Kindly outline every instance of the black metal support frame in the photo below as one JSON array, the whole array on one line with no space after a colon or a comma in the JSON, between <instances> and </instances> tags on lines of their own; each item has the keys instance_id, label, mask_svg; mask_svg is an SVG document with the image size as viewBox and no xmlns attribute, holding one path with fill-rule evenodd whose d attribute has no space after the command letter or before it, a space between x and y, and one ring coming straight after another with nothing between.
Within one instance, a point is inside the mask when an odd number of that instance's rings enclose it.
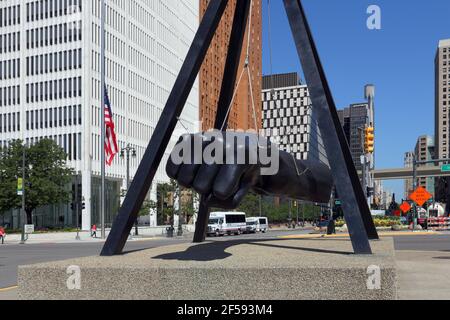
<instances>
[{"instance_id":1,"label":"black metal support frame","mask_svg":"<svg viewBox=\"0 0 450 320\"><path fill-rule=\"evenodd\" d=\"M241 57L247 22L251 4L251 0L242 0L237 1L228 51L226 64L224 70L224 74L215 122L215 129L226 129L228 126L228 107L232 101L232 97L235 89L237 76ZM194 243L200 243L205 241L210 211L205 196L202 196L197 219L194 237Z\"/></svg>"},{"instance_id":2,"label":"black metal support frame","mask_svg":"<svg viewBox=\"0 0 450 320\"><path fill-rule=\"evenodd\" d=\"M332 171L336 187L342 201L342 205L355 253L362 254L372 254L369 239L378 239L378 235L363 191L359 179L343 129L339 119L338 114L314 40L302 5L300 0L283 0L298 53L309 89L313 107L318 117L318 121L325 147Z\"/></svg>"},{"instance_id":3,"label":"black metal support frame","mask_svg":"<svg viewBox=\"0 0 450 320\"><path fill-rule=\"evenodd\" d=\"M101 253L102 256L109 256L121 254L134 223L138 217L138 213L147 195L170 140L172 134L176 126L207 52L214 35L225 10L228 0L211 0L181 69L154 133L141 162L136 174L106 242Z\"/></svg>"},{"instance_id":4,"label":"black metal support frame","mask_svg":"<svg viewBox=\"0 0 450 320\"><path fill-rule=\"evenodd\" d=\"M365 199L343 130L340 124L335 106L300 0L284 0L285 5L310 91L313 105L317 110L325 146L331 165L338 192L342 195L343 206L355 254L371 254L369 239L379 239ZM155 175L187 99L229 0L211 0L166 105L162 115L125 200L101 254L103 257L121 254L139 211L151 186ZM227 112L234 92L251 2L250 0L237 1L218 109L215 126L219 130L227 120ZM202 243L205 239L207 224L209 217L209 209L204 197L202 196L194 241Z\"/></svg>"}]
</instances>

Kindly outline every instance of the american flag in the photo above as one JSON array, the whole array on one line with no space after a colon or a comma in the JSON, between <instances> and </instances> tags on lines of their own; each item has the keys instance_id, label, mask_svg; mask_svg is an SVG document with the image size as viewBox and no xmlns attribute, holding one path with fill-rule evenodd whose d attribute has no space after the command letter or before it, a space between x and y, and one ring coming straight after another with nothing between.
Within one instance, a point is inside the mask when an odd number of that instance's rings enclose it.
<instances>
[{"instance_id":1,"label":"american flag","mask_svg":"<svg viewBox=\"0 0 450 320\"><path fill-rule=\"evenodd\" d=\"M105 88L105 107L104 111L106 131L105 141L105 145L106 165L111 166L115 157L119 152L115 130L115 125L113 119L113 115L110 102L107 91Z\"/></svg>"}]
</instances>

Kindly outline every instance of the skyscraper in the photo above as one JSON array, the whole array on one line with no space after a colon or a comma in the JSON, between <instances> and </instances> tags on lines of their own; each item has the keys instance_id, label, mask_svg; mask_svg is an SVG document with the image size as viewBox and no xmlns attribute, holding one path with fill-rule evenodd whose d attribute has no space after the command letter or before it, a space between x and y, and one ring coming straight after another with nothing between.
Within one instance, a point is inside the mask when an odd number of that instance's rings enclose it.
<instances>
[{"instance_id":1,"label":"skyscraper","mask_svg":"<svg viewBox=\"0 0 450 320\"><path fill-rule=\"evenodd\" d=\"M414 190L413 183L413 179L405 179L405 190L404 199L408 199L411 194ZM407 152L405 153L404 162L404 167L407 168L413 168L413 163L415 154L413 153L415 152Z\"/></svg>"},{"instance_id":2,"label":"skyscraper","mask_svg":"<svg viewBox=\"0 0 450 320\"><path fill-rule=\"evenodd\" d=\"M450 159L450 113L450 39L446 39L439 41L435 59L435 158L440 159ZM435 195L437 201L445 202L449 202L448 192L448 187L450 179L446 178L442 178L440 179L436 179L436 186Z\"/></svg>"},{"instance_id":3,"label":"skyscraper","mask_svg":"<svg viewBox=\"0 0 450 320\"><path fill-rule=\"evenodd\" d=\"M339 117L349 144L350 149L354 163L358 171L362 171L361 157L364 153L364 131L366 127L374 125L373 113L370 108L368 103L361 103L357 104L353 104L346 108L338 111ZM372 166L373 161L370 161Z\"/></svg>"},{"instance_id":4,"label":"skyscraper","mask_svg":"<svg viewBox=\"0 0 450 320\"><path fill-rule=\"evenodd\" d=\"M83 230L89 230L92 224L99 223L100 157L104 149L99 136L102 116L100 78L100 0L35 0L31 1L3 0L0 5L0 144L4 146L12 139L20 139L31 144L43 138L50 138L57 142L68 154L68 165L75 170L87 208L81 213ZM125 1L107 1L106 38L106 68L107 84L120 150L129 144L136 150L136 157L131 159L131 178L135 172L145 151L199 24L199 2L195 0L129 0ZM119 206L121 189L126 187L124 182L126 169L125 160L117 156L111 168L107 168L106 220L108 224L112 222ZM198 131L198 83L196 83L181 118L184 126L193 131ZM70 204L43 213L42 220L45 225L59 220L62 226L74 226L77 215L70 210ZM162 166L158 171L155 182L168 181ZM152 189L154 198L157 189L155 185Z\"/></svg>"},{"instance_id":5,"label":"skyscraper","mask_svg":"<svg viewBox=\"0 0 450 320\"><path fill-rule=\"evenodd\" d=\"M249 80L247 73L245 73L240 84L230 113L229 124L229 129L261 129L261 111L259 102L259 98L261 93L262 61L262 9L261 0L252 0L249 58L249 68L252 80L253 95L257 120L257 126L260 128L255 128L255 122L253 114L253 106ZM214 127L217 106L221 88L229 41L231 33L234 10L237 0L230 0L226 9L201 69L200 76L200 117L204 131ZM237 83L240 75L245 63L247 53L248 23L237 77ZM200 0L200 18L202 18L210 1L208 0Z\"/></svg>"},{"instance_id":6,"label":"skyscraper","mask_svg":"<svg viewBox=\"0 0 450 320\"><path fill-rule=\"evenodd\" d=\"M435 145L433 137L427 135L423 135L418 138L415 149L415 154L417 161L421 162L422 161L429 161L434 159L435 155ZM435 195L435 178L431 177L432 178L426 178L422 177L417 179L417 186L420 186L428 190L431 194ZM429 164L425 166L432 166L435 164Z\"/></svg>"},{"instance_id":7,"label":"skyscraper","mask_svg":"<svg viewBox=\"0 0 450 320\"><path fill-rule=\"evenodd\" d=\"M436 55L435 64L435 88L436 92L435 107L435 156L440 159L445 159L450 158L450 136L450 117L449 113L450 109L450 39L440 41Z\"/></svg>"}]
</instances>

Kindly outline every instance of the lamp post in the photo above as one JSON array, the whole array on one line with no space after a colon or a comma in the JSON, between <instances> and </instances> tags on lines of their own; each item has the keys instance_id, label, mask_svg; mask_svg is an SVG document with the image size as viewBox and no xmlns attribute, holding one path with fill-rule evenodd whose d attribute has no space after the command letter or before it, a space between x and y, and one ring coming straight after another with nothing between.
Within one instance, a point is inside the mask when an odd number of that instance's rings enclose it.
<instances>
[{"instance_id":1,"label":"lamp post","mask_svg":"<svg viewBox=\"0 0 450 320\"><path fill-rule=\"evenodd\" d=\"M126 173L126 188L127 192L128 192L130 184L130 159L131 157L136 158L137 154L136 153L136 149L129 144L126 147L121 150L120 157L126 159L126 164L127 168ZM139 232L138 231L138 220L136 220L135 225L135 235L137 236Z\"/></svg>"},{"instance_id":2,"label":"lamp post","mask_svg":"<svg viewBox=\"0 0 450 320\"><path fill-rule=\"evenodd\" d=\"M25 208L26 204L25 199L25 179L26 171L25 167L26 163L26 146L24 143L23 147L22 158L22 208L22 227L21 240L20 244L25 244L26 240L25 235L25 226L27 222L26 221L26 212Z\"/></svg>"}]
</instances>

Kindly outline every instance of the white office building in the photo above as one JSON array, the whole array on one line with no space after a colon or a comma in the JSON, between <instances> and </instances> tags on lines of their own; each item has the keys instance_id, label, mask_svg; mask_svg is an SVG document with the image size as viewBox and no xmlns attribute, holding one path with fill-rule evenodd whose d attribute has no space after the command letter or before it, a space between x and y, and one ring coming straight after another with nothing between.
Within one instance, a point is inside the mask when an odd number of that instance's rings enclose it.
<instances>
[{"instance_id":1,"label":"white office building","mask_svg":"<svg viewBox=\"0 0 450 320\"><path fill-rule=\"evenodd\" d=\"M1 0L0 5L0 145L6 145L11 139L21 139L31 144L43 138L53 138L68 154L68 165L74 168L81 184L80 190L87 208L81 213L83 230L89 230L91 225L100 221L99 203L100 187L100 159L103 146L100 137L101 112L100 61L100 0ZM136 149L136 157L131 159L131 177L133 177L148 144L199 24L199 0L107 0L106 55L107 86L111 103L120 148L130 145ZM107 222L111 224L119 207L121 190L125 188L126 161L117 156L112 166L107 168ZM198 131L199 103L198 84L196 82L185 108L178 133L185 132L184 126L191 132ZM63 225L75 225L76 216L68 204L62 208L55 208L41 216L37 213L36 224L48 224L48 219L53 219ZM168 181L164 169L167 153L152 188L153 199L156 197L156 183Z\"/></svg>"},{"instance_id":2,"label":"white office building","mask_svg":"<svg viewBox=\"0 0 450 320\"><path fill-rule=\"evenodd\" d=\"M328 164L326 153L321 136L320 131L310 97L308 87L302 84L297 73L282 74L263 76L262 106L264 135L271 138L273 142L277 143L281 150L291 153L299 160L305 160L309 159L322 162Z\"/></svg>"}]
</instances>

